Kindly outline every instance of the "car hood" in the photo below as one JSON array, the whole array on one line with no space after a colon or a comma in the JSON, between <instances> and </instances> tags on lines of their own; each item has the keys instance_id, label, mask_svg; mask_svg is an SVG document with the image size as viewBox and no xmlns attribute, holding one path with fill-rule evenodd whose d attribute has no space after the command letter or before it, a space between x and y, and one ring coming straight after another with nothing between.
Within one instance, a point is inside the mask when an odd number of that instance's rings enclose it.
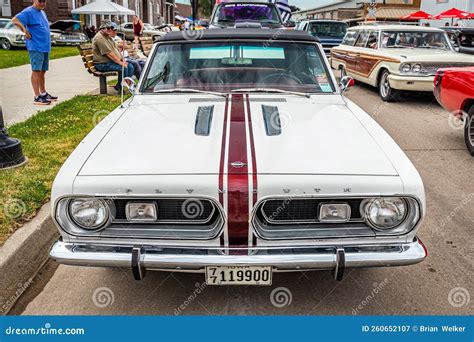
<instances>
[{"instance_id":1,"label":"car hood","mask_svg":"<svg viewBox=\"0 0 474 342\"><path fill-rule=\"evenodd\" d=\"M82 22L75 20L60 20L50 24L50 29L64 31L72 27L77 24L79 24Z\"/></svg>"},{"instance_id":2,"label":"car hood","mask_svg":"<svg viewBox=\"0 0 474 342\"><path fill-rule=\"evenodd\" d=\"M80 176L107 175L141 175L216 174L229 171L231 163L246 161L256 165L252 168L259 174L288 174L379 175L396 176L397 172L388 157L360 121L348 108L342 97L337 95L314 96L310 99L293 96L269 96L259 95L250 95L247 108L247 97L232 96L227 104L226 99L206 96L136 95L127 110L98 144L79 172ZM196 115L200 106L214 106L209 136L195 135ZM281 134L268 136L266 126L274 124L264 120L263 106L272 106L278 108ZM224 127L225 108L229 119ZM248 172L246 168L234 172ZM94 129L101 129L100 124Z\"/></svg>"},{"instance_id":3,"label":"car hood","mask_svg":"<svg viewBox=\"0 0 474 342\"><path fill-rule=\"evenodd\" d=\"M412 61L413 62L429 62L470 63L474 64L471 56L463 54L454 51L450 51L439 49L411 48L402 48L400 49L383 49L384 52L394 57L402 58L402 62Z\"/></svg>"}]
</instances>

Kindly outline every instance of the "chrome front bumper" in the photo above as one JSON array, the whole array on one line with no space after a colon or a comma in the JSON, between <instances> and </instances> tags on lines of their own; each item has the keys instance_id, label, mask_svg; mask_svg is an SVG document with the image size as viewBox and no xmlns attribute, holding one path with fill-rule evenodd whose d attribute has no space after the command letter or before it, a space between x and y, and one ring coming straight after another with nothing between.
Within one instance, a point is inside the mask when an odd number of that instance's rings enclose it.
<instances>
[{"instance_id":1,"label":"chrome front bumper","mask_svg":"<svg viewBox=\"0 0 474 342\"><path fill-rule=\"evenodd\" d=\"M432 92L434 88L434 76L419 76L399 75L395 75L393 74L389 76L389 81L390 85L393 89L402 90L413 91Z\"/></svg>"},{"instance_id":2,"label":"chrome front bumper","mask_svg":"<svg viewBox=\"0 0 474 342\"><path fill-rule=\"evenodd\" d=\"M131 267L136 278L141 279L142 271L147 269L156 270L204 272L206 266L272 266L275 271L315 270L329 269L334 270L336 279L342 278L342 274L345 268L396 266L416 264L422 261L427 255L426 249L418 238L410 243L383 245L376 245L313 247L263 248L241 249L232 249L227 255L218 249L178 248L142 246L122 246L88 245L68 243L57 241L50 251L50 257L60 263L70 265L113 267Z\"/></svg>"}]
</instances>

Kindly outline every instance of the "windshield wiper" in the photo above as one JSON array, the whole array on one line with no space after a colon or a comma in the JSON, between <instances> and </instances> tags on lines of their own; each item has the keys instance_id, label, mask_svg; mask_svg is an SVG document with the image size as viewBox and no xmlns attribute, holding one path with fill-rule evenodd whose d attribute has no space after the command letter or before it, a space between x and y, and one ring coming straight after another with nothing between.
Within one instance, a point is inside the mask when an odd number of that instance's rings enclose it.
<instances>
[{"instance_id":1,"label":"windshield wiper","mask_svg":"<svg viewBox=\"0 0 474 342\"><path fill-rule=\"evenodd\" d=\"M309 98L311 97L311 93L304 93L300 92L288 91L283 90L274 88L244 88L242 89L236 89L231 91L234 92L258 92L277 93L281 93L294 95L301 96Z\"/></svg>"},{"instance_id":2,"label":"windshield wiper","mask_svg":"<svg viewBox=\"0 0 474 342\"><path fill-rule=\"evenodd\" d=\"M173 88L171 89L159 89L152 91L155 93L172 93L176 92L181 93L197 93L208 94L217 96L226 97L227 95L223 93L206 91L199 90L195 89L183 88Z\"/></svg>"}]
</instances>

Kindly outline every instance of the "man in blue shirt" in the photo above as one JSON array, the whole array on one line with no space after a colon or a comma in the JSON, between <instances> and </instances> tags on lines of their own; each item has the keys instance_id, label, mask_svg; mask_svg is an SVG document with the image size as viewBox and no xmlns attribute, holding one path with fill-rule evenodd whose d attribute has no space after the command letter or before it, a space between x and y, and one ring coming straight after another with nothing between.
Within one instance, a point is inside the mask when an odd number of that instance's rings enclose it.
<instances>
[{"instance_id":1,"label":"man in blue shirt","mask_svg":"<svg viewBox=\"0 0 474 342\"><path fill-rule=\"evenodd\" d=\"M51 49L50 29L47 17L43 10L46 6L46 0L34 0L32 6L26 8L12 19L12 22L20 28L25 34L26 42L26 46L29 53L30 61L32 68L32 74L31 79L32 85L35 95L34 104L41 105L49 105L52 101L56 101L58 98L47 93L45 85L45 74L49 66L49 56Z\"/></svg>"}]
</instances>

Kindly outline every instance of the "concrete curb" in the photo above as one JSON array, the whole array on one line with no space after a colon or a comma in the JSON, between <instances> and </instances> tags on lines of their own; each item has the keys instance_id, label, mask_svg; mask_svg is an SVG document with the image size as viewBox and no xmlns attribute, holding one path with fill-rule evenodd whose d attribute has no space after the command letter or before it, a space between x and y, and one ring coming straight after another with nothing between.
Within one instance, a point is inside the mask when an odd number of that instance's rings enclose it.
<instances>
[{"instance_id":1,"label":"concrete curb","mask_svg":"<svg viewBox=\"0 0 474 342\"><path fill-rule=\"evenodd\" d=\"M40 210L34 219L27 223L13 234L0 249L0 315L6 315L10 309L22 294L31 284L36 274L47 260L50 248L55 239L59 238L59 233L50 216L50 203L46 203Z\"/></svg>"}]
</instances>

